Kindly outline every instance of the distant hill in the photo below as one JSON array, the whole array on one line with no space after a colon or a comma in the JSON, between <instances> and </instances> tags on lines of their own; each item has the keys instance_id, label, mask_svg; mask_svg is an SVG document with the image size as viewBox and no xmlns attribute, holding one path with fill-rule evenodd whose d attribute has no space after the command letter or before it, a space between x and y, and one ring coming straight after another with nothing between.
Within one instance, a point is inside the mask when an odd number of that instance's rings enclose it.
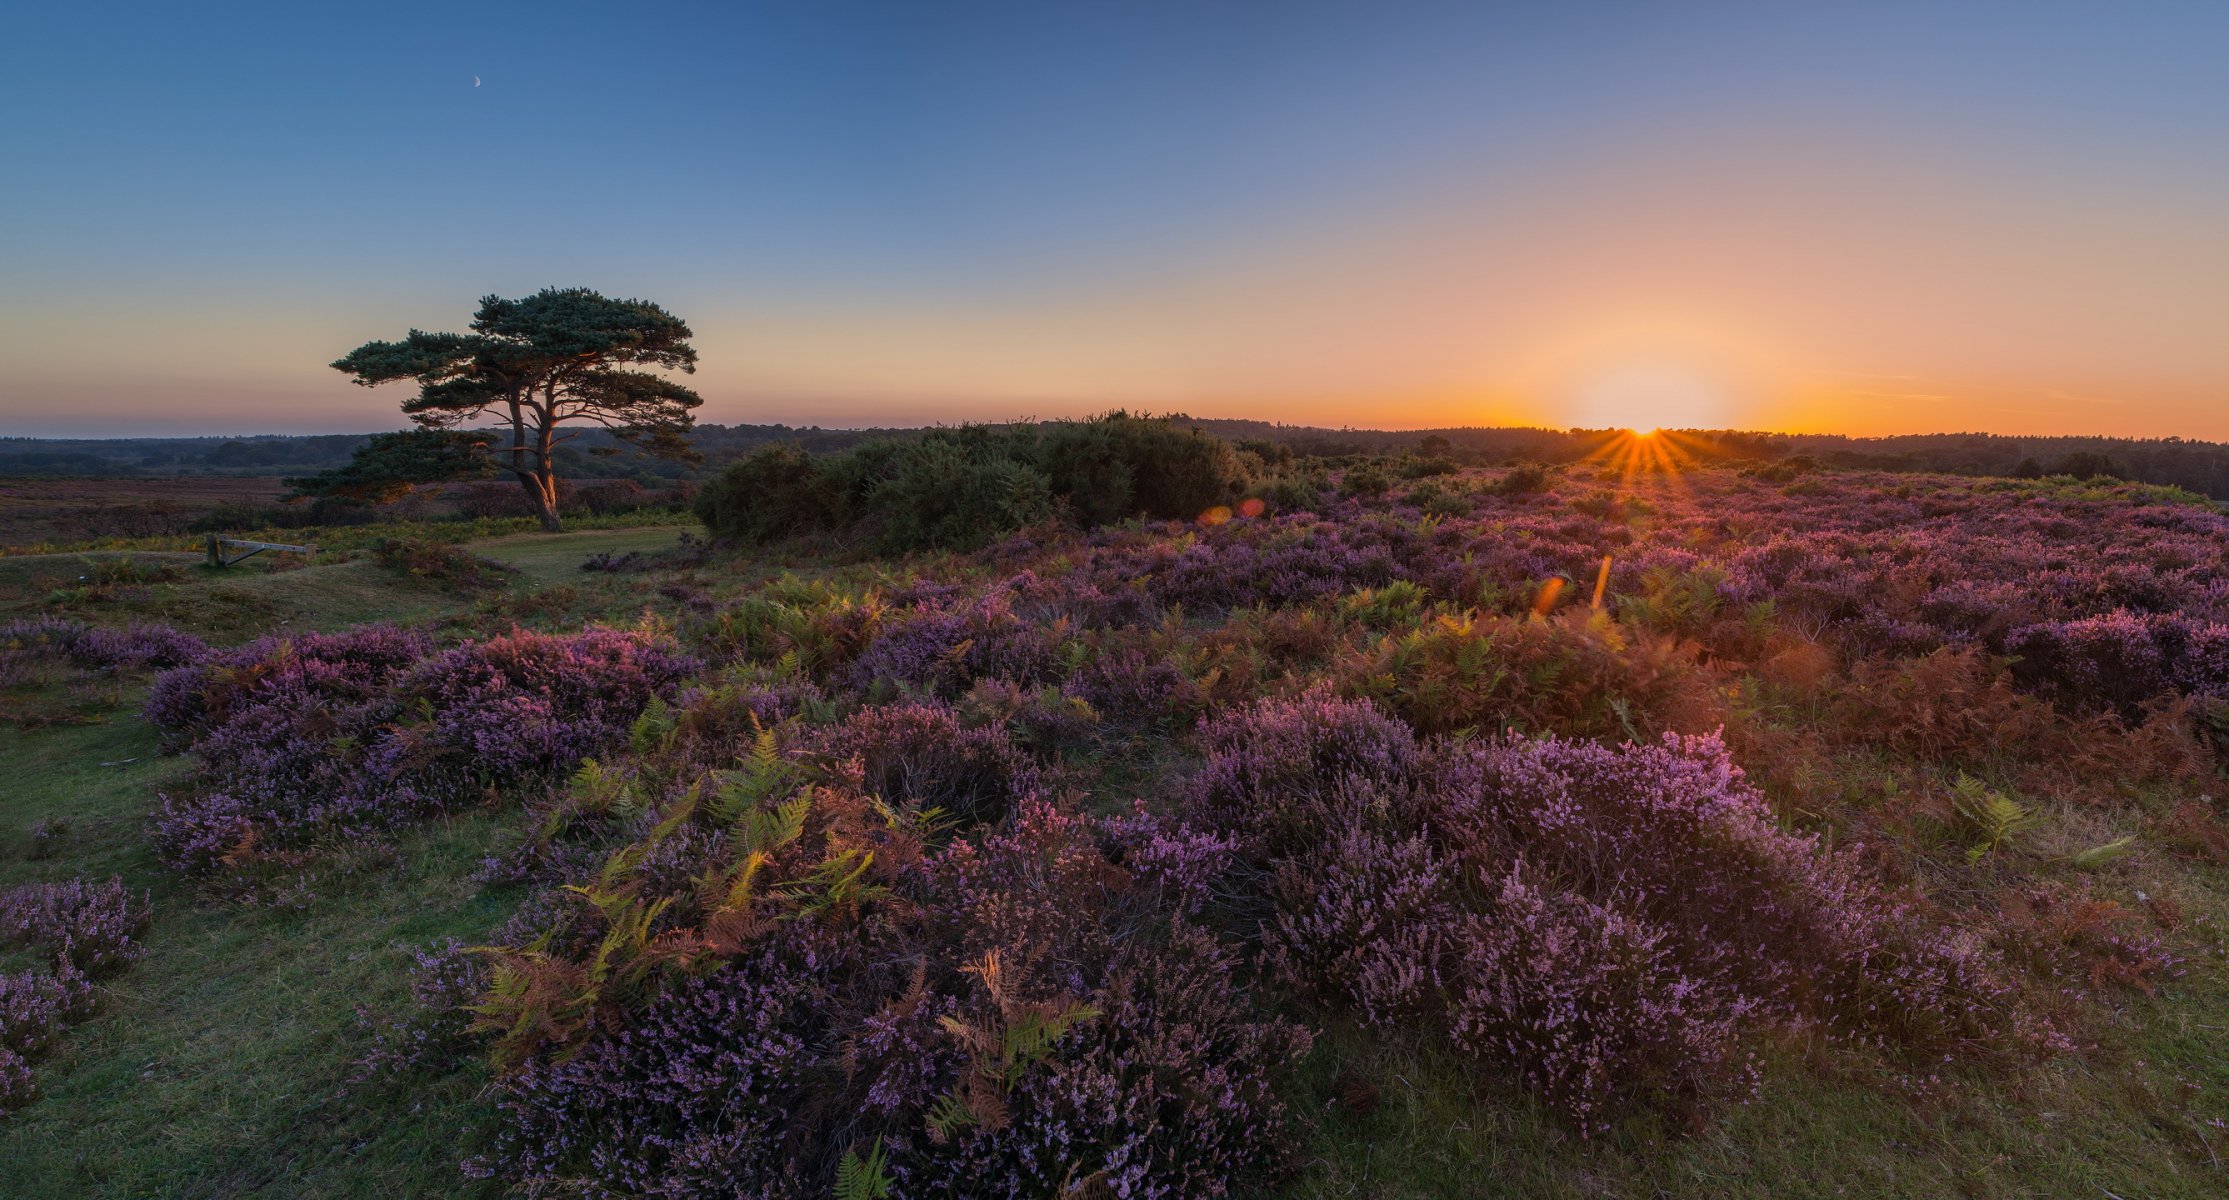
<instances>
[{"instance_id":1,"label":"distant hill","mask_svg":"<svg viewBox=\"0 0 2229 1200\"><path fill-rule=\"evenodd\" d=\"M2093 470L2103 462L2123 478L2178 487L2229 501L2229 444L2173 438L2041 437L1956 433L1872 437L1695 430L1682 443L1699 457L1721 461L1772 461L1805 454L1825 466L1980 475L2053 472L2072 462ZM342 464L370 434L175 438L51 439L0 437L0 477L284 476L309 474ZM1573 461L1601 448L1603 431L1465 427L1399 431L1301 426L1250 420L1180 417L1185 422L1230 440L1285 444L1300 454L1336 455L1411 452L1433 437L1444 452L1470 462ZM918 428L829 429L815 426L703 424L695 430L694 443L711 469L769 443L790 441L816 453L838 451L878 436L905 436ZM560 472L574 478L678 479L699 473L681 464L644 458L601 431L590 431L564 452Z\"/></svg>"}]
</instances>

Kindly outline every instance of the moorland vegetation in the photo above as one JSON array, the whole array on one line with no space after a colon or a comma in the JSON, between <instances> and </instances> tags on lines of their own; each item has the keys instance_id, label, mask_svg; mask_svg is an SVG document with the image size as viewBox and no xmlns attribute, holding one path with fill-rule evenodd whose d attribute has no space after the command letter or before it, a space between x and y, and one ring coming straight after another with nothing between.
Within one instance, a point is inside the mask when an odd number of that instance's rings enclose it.
<instances>
[{"instance_id":1,"label":"moorland vegetation","mask_svg":"<svg viewBox=\"0 0 2229 1200\"><path fill-rule=\"evenodd\" d=\"M1094 422L944 431L819 454L777 446L740 459L697 497L709 541L658 530L451 543L387 530L355 560L281 571L350 581L356 606L282 631L200 623L193 572L84 591L20 589L0 645L27 816L0 910L97 933L11 933L29 951L0 1017L17 1076L6 1183L45 1169L64 1192L301 1190L672 1196L1711 1194L2207 1195L2220 1187L2229 1091L2212 1028L2229 1020L2229 849L2220 754L2229 747L2229 517L2199 496L2102 477L1978 478L1836 470L1811 461L1696 466L1671 436L1614 440L1579 464L1473 468L1444 453L1323 459L1121 413ZM95 966L223 1025L193 955L242 931L364 989L286 991L285 1010L331 1035L312 1122L275 1100L239 1143L207 1128L95 1163L76 1125L175 1129L169 1054L271 1071L252 1046L151 1047L132 1026L169 1027ZM98 782L38 750L105 736L148 757Z\"/></svg>"}]
</instances>

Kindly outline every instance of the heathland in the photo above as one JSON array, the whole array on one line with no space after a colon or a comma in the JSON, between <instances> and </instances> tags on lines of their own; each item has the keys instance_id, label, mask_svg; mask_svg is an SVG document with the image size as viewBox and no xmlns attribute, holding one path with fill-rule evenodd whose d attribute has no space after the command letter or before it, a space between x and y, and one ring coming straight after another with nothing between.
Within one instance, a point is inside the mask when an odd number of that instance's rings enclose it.
<instances>
[{"instance_id":1,"label":"heathland","mask_svg":"<svg viewBox=\"0 0 2229 1200\"><path fill-rule=\"evenodd\" d=\"M715 478L688 512L643 487L549 535L501 513L286 530L320 552L208 568L180 529L0 556L0 1108L0 1195L2208 1196L2229 1185L2229 941L2229 514L2192 492L2109 478L1967 476L1691 454L1676 435L1607 437L1567 464L1469 465L1458 448L1326 458L1129 421L755 452Z\"/></svg>"}]
</instances>

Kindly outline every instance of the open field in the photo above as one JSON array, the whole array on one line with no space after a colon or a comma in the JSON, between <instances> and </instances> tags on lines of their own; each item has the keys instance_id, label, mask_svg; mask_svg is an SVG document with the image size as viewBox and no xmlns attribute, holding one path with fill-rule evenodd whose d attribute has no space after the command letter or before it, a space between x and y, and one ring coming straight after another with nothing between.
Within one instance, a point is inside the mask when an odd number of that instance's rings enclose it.
<instances>
[{"instance_id":1,"label":"open field","mask_svg":"<svg viewBox=\"0 0 2229 1200\"><path fill-rule=\"evenodd\" d=\"M471 586L374 558L219 572L141 552L163 578L81 588L99 555L0 558L0 618L167 624L217 644L390 622L424 632L409 685L273 672L272 721L331 720L261 742L220 723L175 755L141 712L152 672L39 659L10 678L9 712L78 714L0 731L0 885L117 874L152 898L145 958L101 984L102 1008L35 1066L44 1096L0 1121L0 1195L491 1195L612 1178L589 1157L522 1153L518 1136L647 1146L629 1178L693 1195L675 1131L772 1195L827 1195L842 1152L879 1142L920 1194L1000 1194L932 1180L966 1146L976 1170L1038 1171L1028 1195L1111 1174L1128 1144L1147 1192L1190 1169L1248 1196L2213 1196L2229 1185L2229 850L2211 642L2228 521L2202 501L2130 486L1828 473L1777 478L1580 468L1530 481L1479 470L1320 494L1255 518L1033 531L972 552L877 558L840 536L749 551L682 545L674 525L502 535L466 545L515 573ZM413 1002L410 948L446 937L585 956L607 932L559 887L631 879L613 904L665 899L662 931L708 938L718 906L693 879L721 878L746 824L694 808L727 787L768 817L803 795L803 834L769 842L747 951L695 948L594 1001L595 1023L523 1049L541 1075L492 1070L502 1039L460 1033L457 1011ZM1651 1013L1594 984L1560 993L1615 1074L1583 1091L1508 999L1498 1043L1465 1039L1487 948L1447 954L1456 937L1530 920L1504 859L1543 893L1650 924L1673 950L1646 960L1642 996L1747 988L1747 1015ZM1034 1002L1070 1004L1067 1030L1005 1064L999 1116L934 1116L970 1076L951 1029L926 1020L899 1102L869 1106L868 1030L913 1003L981 1022L986 947ZM1710 940L1783 914L1917 942L1962 983L1897 982L1910 1021L1892 1027L1747 973L1800 938L1710 958ZM1569 783L1527 746L1606 754L1574 796L1625 796L1619 745L1717 731L1661 795L1633 792L1615 825L1533 825L1483 779L1522 769L1531 796ZM663 997L729 987L790 1022L734 1046L799 1045L800 1066L694 1061ZM585 1109L533 1084L570 1053L593 1065L631 1028L651 1071L699 1072L686 1103L568 1067L616 1109ZM1135 970L1182 973L1170 920L1206 931L1243 987L1136 992ZM540 682L456 693L434 680L517 627ZM220 792L264 787L252 838L213 858L178 832ZM1025 1149L1085 1079L1116 1124L1067 1124L1051 1160ZM1400 954L1436 965L1428 985L1337 966L1425 928ZM1710 870L1654 877L1663 846L1740 825L1743 841L1708 841ZM467 736L501 774L443 774L442 739ZM1204 1059L1152 1015L1155 1002L1222 1038ZM1351 922L1321 881L1343 879L1394 920ZM1764 872L1716 926L1716 870ZM811 951L815 998L784 1011L779 984ZM1458 872L1371 873L1417 853L1464 856ZM859 866L866 893L832 897L822 854ZM1829 846L1908 914L1825 872ZM628 799L563 779L591 752ZM1229 1020L1313 1035L1275 1054ZM1352 825L1281 842L1325 805ZM1220 1108L1189 1089L1224 1070L1235 1081ZM396 765L376 748L395 735L433 756ZM1695 810L1640 844L1619 828ZM1544 950L1507 989L1563 970ZM2122 658L2105 674L2087 665L2105 633ZM1506 802L1491 840L1462 824ZM399 1065L388 1052L405 1029L423 1052ZM149 821L161 793L200 805ZM339 788L367 807L318 809ZM568 641L593 622L619 641Z\"/></svg>"},{"instance_id":2,"label":"open field","mask_svg":"<svg viewBox=\"0 0 2229 1200\"><path fill-rule=\"evenodd\" d=\"M0 478L0 544L23 546L176 533L193 519L229 506L275 504L286 491L283 482L276 478L164 477L137 479L78 479Z\"/></svg>"}]
</instances>

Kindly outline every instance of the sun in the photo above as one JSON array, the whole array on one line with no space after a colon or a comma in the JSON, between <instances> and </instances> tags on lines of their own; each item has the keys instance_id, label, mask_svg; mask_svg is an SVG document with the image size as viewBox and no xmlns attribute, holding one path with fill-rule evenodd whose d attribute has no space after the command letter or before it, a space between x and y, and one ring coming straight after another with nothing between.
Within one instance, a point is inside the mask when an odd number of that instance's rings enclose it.
<instances>
[{"instance_id":1,"label":"sun","mask_svg":"<svg viewBox=\"0 0 2229 1200\"><path fill-rule=\"evenodd\" d=\"M1637 363L1610 368L1581 382L1571 397L1571 413L1581 427L1629 430L1642 437L1653 437L1663 430L1719 428L1727 418L1731 399L1723 387L1703 373L1681 365L1661 363Z\"/></svg>"}]
</instances>

